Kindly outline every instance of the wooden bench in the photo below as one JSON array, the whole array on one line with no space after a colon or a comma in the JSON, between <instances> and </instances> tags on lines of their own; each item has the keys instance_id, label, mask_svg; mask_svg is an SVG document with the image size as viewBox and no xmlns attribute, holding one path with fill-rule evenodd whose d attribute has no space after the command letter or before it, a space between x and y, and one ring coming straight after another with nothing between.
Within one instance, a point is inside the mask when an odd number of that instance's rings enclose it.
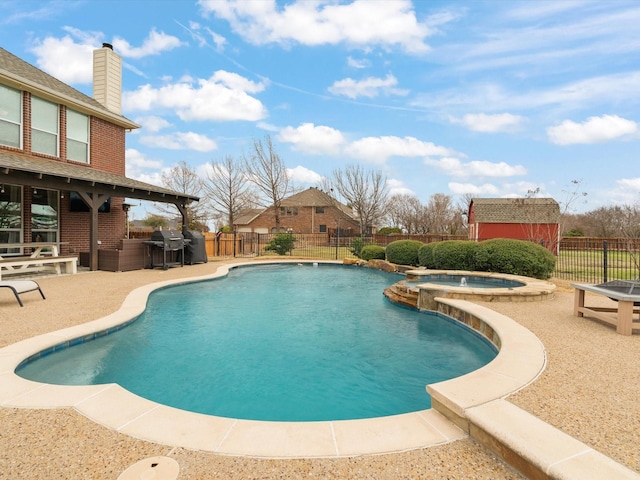
<instances>
[{"instance_id":1,"label":"wooden bench","mask_svg":"<svg viewBox=\"0 0 640 480\"><path fill-rule=\"evenodd\" d=\"M45 271L50 266L55 273L60 274L61 270L60 267L62 263L65 267L65 273L69 273L73 274L77 273L77 256L48 256L32 257L25 256L21 257L15 257L5 258L0 260L0 281L3 275L20 274L25 273Z\"/></svg>"}]
</instances>

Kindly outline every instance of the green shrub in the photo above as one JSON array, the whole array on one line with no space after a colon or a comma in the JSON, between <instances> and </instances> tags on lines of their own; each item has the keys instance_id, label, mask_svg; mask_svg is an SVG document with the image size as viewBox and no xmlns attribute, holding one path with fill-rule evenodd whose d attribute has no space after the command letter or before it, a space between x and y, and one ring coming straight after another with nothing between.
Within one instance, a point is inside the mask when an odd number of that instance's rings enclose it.
<instances>
[{"instance_id":1,"label":"green shrub","mask_svg":"<svg viewBox=\"0 0 640 480\"><path fill-rule=\"evenodd\" d=\"M490 272L496 272L526 276L541 279L547 279L551 277L555 267L556 258L549 250L533 242L509 239L492 239L478 243L475 253L475 269Z\"/></svg>"},{"instance_id":2,"label":"green shrub","mask_svg":"<svg viewBox=\"0 0 640 480\"><path fill-rule=\"evenodd\" d=\"M435 243L432 252L434 268L448 270L474 270L475 261L474 256L478 243L473 241L463 240L450 240Z\"/></svg>"},{"instance_id":3,"label":"green shrub","mask_svg":"<svg viewBox=\"0 0 640 480\"><path fill-rule=\"evenodd\" d=\"M385 260L386 251L384 247L377 245L365 245L361 251L361 258L366 261L374 259L378 259Z\"/></svg>"},{"instance_id":4,"label":"green shrub","mask_svg":"<svg viewBox=\"0 0 640 480\"><path fill-rule=\"evenodd\" d=\"M296 239L292 234L286 233L280 233L275 236L265 247L265 251L272 251L280 255L284 255L288 252L292 251L294 247Z\"/></svg>"},{"instance_id":5,"label":"green shrub","mask_svg":"<svg viewBox=\"0 0 640 480\"><path fill-rule=\"evenodd\" d=\"M356 237L351 240L351 244L350 251L352 254L358 258L362 258L361 255L362 249L365 245L364 239L361 237Z\"/></svg>"},{"instance_id":6,"label":"green shrub","mask_svg":"<svg viewBox=\"0 0 640 480\"><path fill-rule=\"evenodd\" d=\"M434 249L438 242L431 242L433 243L424 244L419 248L418 253L418 265L424 267L428 269L435 269L437 268L434 262Z\"/></svg>"},{"instance_id":7,"label":"green shrub","mask_svg":"<svg viewBox=\"0 0 640 480\"><path fill-rule=\"evenodd\" d=\"M398 240L388 244L386 250L386 257L389 262L401 265L409 265L418 266L418 252L423 243L415 240Z\"/></svg>"}]
</instances>

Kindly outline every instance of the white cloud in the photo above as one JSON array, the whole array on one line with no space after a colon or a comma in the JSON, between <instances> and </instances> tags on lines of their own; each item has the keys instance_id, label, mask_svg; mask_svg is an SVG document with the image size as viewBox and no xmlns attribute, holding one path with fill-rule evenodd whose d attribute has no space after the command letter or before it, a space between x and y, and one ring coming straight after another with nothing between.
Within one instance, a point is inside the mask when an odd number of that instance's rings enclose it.
<instances>
[{"instance_id":1,"label":"white cloud","mask_svg":"<svg viewBox=\"0 0 640 480\"><path fill-rule=\"evenodd\" d=\"M463 183L451 182L447 185L452 193L462 195L466 194L483 195L498 195L499 189L493 185L487 183L479 185L474 184L470 183Z\"/></svg>"},{"instance_id":2,"label":"white cloud","mask_svg":"<svg viewBox=\"0 0 640 480\"><path fill-rule=\"evenodd\" d=\"M637 101L637 92L640 88L640 71L632 71L618 74L604 75L546 88L511 91L502 85L494 83L477 83L462 90L455 88L421 94L409 104L417 108L449 112L453 110L462 111L493 111L537 109L551 107L567 111L584 109L596 105L615 103L629 104Z\"/></svg>"},{"instance_id":3,"label":"white cloud","mask_svg":"<svg viewBox=\"0 0 640 480\"><path fill-rule=\"evenodd\" d=\"M432 32L427 23L422 23L417 20L412 3L407 0L376 2L374 9L368 0L356 0L348 4L304 1L292 2L279 8L275 1L261 1L253 2L229 0L199 0L199 4L205 14L213 13L216 17L228 20L234 31L250 42L259 45L269 43L315 45L337 44L341 43L360 48L369 48L373 46L380 46L384 48L399 47L409 53L421 54L430 50L425 40Z\"/></svg>"},{"instance_id":4,"label":"white cloud","mask_svg":"<svg viewBox=\"0 0 640 480\"><path fill-rule=\"evenodd\" d=\"M134 121L141 125L144 132L156 132L171 126L171 123L164 119L160 117L156 116L144 116L142 117L137 117ZM137 129L135 132L139 132Z\"/></svg>"},{"instance_id":5,"label":"white cloud","mask_svg":"<svg viewBox=\"0 0 640 480\"><path fill-rule=\"evenodd\" d=\"M263 84L253 82L239 75L224 71L217 71L208 79L201 79L195 80L186 78L174 83L155 88L148 84L141 86L133 92L123 92L123 105L125 110L132 111L147 111L160 108L174 109L178 116L183 120L206 120L223 121L236 120L257 121L266 117L266 109L260 101L248 94L260 92L265 88Z\"/></svg>"},{"instance_id":6,"label":"white cloud","mask_svg":"<svg viewBox=\"0 0 640 480\"><path fill-rule=\"evenodd\" d=\"M582 144L589 144L610 141L630 136L639 133L639 128L637 123L620 117L616 115L604 115L600 117L589 117L584 123L578 123L568 120L564 121L559 125L547 128L547 134L551 142L559 145Z\"/></svg>"},{"instance_id":7,"label":"white cloud","mask_svg":"<svg viewBox=\"0 0 640 480\"><path fill-rule=\"evenodd\" d=\"M150 147L163 148L173 150L193 150L201 152L209 152L217 149L216 142L203 135L192 132L178 132L165 135L145 136L140 137L140 143Z\"/></svg>"},{"instance_id":8,"label":"white cloud","mask_svg":"<svg viewBox=\"0 0 640 480\"><path fill-rule=\"evenodd\" d=\"M384 163L388 158L393 156L406 157L423 157L453 155L456 152L448 148L436 145L430 142L425 142L412 137L383 136L379 137L366 137L352 143L344 150L349 156L373 163Z\"/></svg>"},{"instance_id":9,"label":"white cloud","mask_svg":"<svg viewBox=\"0 0 640 480\"><path fill-rule=\"evenodd\" d=\"M401 180L395 179L387 179L386 185L387 185L389 192L389 196L400 195L416 195L411 189L407 188Z\"/></svg>"},{"instance_id":10,"label":"white cloud","mask_svg":"<svg viewBox=\"0 0 640 480\"><path fill-rule=\"evenodd\" d=\"M521 175L525 175L527 171L525 167L521 165L512 166L504 162L500 162L496 163L487 161L477 161L463 162L454 157L445 157L438 159L425 158L424 164L437 167L452 176L461 178L468 177L508 177Z\"/></svg>"},{"instance_id":11,"label":"white cloud","mask_svg":"<svg viewBox=\"0 0 640 480\"><path fill-rule=\"evenodd\" d=\"M138 47L132 47L127 40L119 37L114 37L113 42L114 50L123 57L136 58L140 58L152 55L157 55L165 51L169 51L185 44L178 39L178 38L152 29L147 37L143 42L142 46Z\"/></svg>"},{"instance_id":12,"label":"white cloud","mask_svg":"<svg viewBox=\"0 0 640 480\"><path fill-rule=\"evenodd\" d=\"M277 126L264 121L260 121L256 123L256 127L257 127L263 130L271 132L277 132L281 129Z\"/></svg>"},{"instance_id":13,"label":"white cloud","mask_svg":"<svg viewBox=\"0 0 640 480\"><path fill-rule=\"evenodd\" d=\"M30 51L36 55L36 63L41 69L64 82L74 84L84 84L91 83L93 78L93 52L101 43L103 36L100 32L86 32L69 27L62 27L68 34L61 38L49 36L41 40L36 40Z\"/></svg>"},{"instance_id":14,"label":"white cloud","mask_svg":"<svg viewBox=\"0 0 640 480\"><path fill-rule=\"evenodd\" d=\"M339 153L341 147L345 141L343 134L338 130L325 126L316 126L312 123L304 123L297 127L286 127L280 130L278 139L283 142L293 144L292 149L318 155L327 154L334 155Z\"/></svg>"},{"instance_id":15,"label":"white cloud","mask_svg":"<svg viewBox=\"0 0 640 480\"><path fill-rule=\"evenodd\" d=\"M640 177L634 178L624 178L616 181L617 187L613 191L609 190L607 193L607 197L608 201L615 199L617 203L631 205L638 205L640 201Z\"/></svg>"},{"instance_id":16,"label":"white cloud","mask_svg":"<svg viewBox=\"0 0 640 480\"><path fill-rule=\"evenodd\" d=\"M370 66L370 62L366 59L356 59L350 56L348 56L347 61L348 66L352 68L358 69L362 69L366 68Z\"/></svg>"},{"instance_id":17,"label":"white cloud","mask_svg":"<svg viewBox=\"0 0 640 480\"><path fill-rule=\"evenodd\" d=\"M66 26L62 29L68 33L61 38L48 36L43 39L36 39L30 51L36 55L36 63L41 69L66 83L75 84L87 84L93 81L93 51L101 46L105 35L101 32L85 31L72 27ZM182 45L178 38L152 30L141 47L133 47L125 40L117 37L113 40L114 50L123 57L139 58L150 55L155 55ZM128 68L139 73L134 67L127 65Z\"/></svg>"},{"instance_id":18,"label":"white cloud","mask_svg":"<svg viewBox=\"0 0 640 480\"><path fill-rule=\"evenodd\" d=\"M640 193L640 176L635 178L621 179L617 181L618 185L619 185L623 188L628 189L630 189L636 192L636 193Z\"/></svg>"},{"instance_id":19,"label":"white cloud","mask_svg":"<svg viewBox=\"0 0 640 480\"><path fill-rule=\"evenodd\" d=\"M153 159L147 158L145 154L135 149L130 148L125 150L126 166L126 173L127 177L148 183L159 185L161 180L160 170L162 169L163 165L162 161ZM149 170L157 170L153 173L146 172Z\"/></svg>"},{"instance_id":20,"label":"white cloud","mask_svg":"<svg viewBox=\"0 0 640 480\"><path fill-rule=\"evenodd\" d=\"M473 131L486 133L507 132L511 132L516 130L521 126L525 119L524 117L508 113L496 114L488 114L481 113L477 114L467 114L460 118L450 116L450 121L455 124L460 124Z\"/></svg>"},{"instance_id":21,"label":"white cloud","mask_svg":"<svg viewBox=\"0 0 640 480\"><path fill-rule=\"evenodd\" d=\"M395 76L389 74L384 78L369 77L362 80L356 80L348 78L334 82L334 84L328 88L329 92L335 95L341 95L353 99L360 97L366 97L371 98L376 97L381 94L403 96L408 94L408 90L395 88L398 82Z\"/></svg>"},{"instance_id":22,"label":"white cloud","mask_svg":"<svg viewBox=\"0 0 640 480\"><path fill-rule=\"evenodd\" d=\"M287 173L289 177L294 183L309 184L317 184L321 182L323 178L322 176L315 172L302 166L298 166L292 169L287 169Z\"/></svg>"}]
</instances>

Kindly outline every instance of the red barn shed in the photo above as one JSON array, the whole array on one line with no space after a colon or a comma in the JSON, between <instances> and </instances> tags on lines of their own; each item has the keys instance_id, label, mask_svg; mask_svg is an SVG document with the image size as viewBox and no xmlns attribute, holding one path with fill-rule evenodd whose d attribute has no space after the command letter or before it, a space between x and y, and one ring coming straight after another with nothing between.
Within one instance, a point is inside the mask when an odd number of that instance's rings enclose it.
<instances>
[{"instance_id":1,"label":"red barn shed","mask_svg":"<svg viewBox=\"0 0 640 480\"><path fill-rule=\"evenodd\" d=\"M559 239L559 230L560 210L559 205L553 198L473 198L470 203L468 213L468 221L469 239L479 241L495 238L506 238L531 241L543 245L555 254L557 254Z\"/></svg>"}]
</instances>

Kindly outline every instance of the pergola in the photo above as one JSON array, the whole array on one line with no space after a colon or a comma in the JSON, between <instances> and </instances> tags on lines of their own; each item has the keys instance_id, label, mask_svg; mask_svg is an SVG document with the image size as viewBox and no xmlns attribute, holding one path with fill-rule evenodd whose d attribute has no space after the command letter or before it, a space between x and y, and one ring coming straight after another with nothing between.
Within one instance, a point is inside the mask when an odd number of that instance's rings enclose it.
<instances>
[{"instance_id":1,"label":"pergola","mask_svg":"<svg viewBox=\"0 0 640 480\"><path fill-rule=\"evenodd\" d=\"M186 206L193 201L199 201L199 197L189 195L131 179L125 176L93 169L82 165L50 160L24 155L20 153L0 150L0 183L7 183L38 188L77 192L90 209L90 270L98 270L98 230L99 220L98 209L107 198L112 196L175 204L182 217L183 230L187 227Z\"/></svg>"}]
</instances>

